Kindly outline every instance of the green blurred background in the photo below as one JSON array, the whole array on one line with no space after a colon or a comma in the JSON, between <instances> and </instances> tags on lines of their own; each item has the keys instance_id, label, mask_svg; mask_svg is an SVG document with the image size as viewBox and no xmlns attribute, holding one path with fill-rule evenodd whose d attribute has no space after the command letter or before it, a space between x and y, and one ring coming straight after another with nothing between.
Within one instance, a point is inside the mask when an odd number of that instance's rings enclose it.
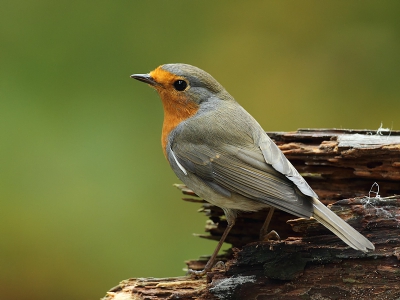
<instances>
[{"instance_id":1,"label":"green blurred background","mask_svg":"<svg viewBox=\"0 0 400 300\"><path fill-rule=\"evenodd\" d=\"M164 158L159 145L163 112L157 94L145 85L128 78L133 73L145 73L164 63L183 62L195 65L211 73L268 131L290 131L302 127L367 128L377 130L379 126L400 129L400 1L368 1L189 1L15 1L3 0L0 7L0 299L98 299L121 280L131 277L155 277L183 275L184 260L211 253L216 243L193 237L191 233L203 233L206 217L196 212L200 205L181 202L181 193L171 186L177 181Z\"/></svg>"}]
</instances>

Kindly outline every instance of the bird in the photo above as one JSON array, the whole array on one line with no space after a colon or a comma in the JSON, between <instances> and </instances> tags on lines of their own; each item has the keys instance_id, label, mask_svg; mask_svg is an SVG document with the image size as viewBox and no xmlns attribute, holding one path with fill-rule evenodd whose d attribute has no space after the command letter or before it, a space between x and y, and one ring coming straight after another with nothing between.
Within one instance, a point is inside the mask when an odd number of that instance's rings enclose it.
<instances>
[{"instance_id":1,"label":"bird","mask_svg":"<svg viewBox=\"0 0 400 300\"><path fill-rule=\"evenodd\" d=\"M261 231L265 233L275 208L302 218L313 218L330 230L350 247L365 252L373 251L375 245L319 201L318 196L289 161L278 147L269 137L258 122L231 96L221 84L208 73L197 67L181 63L161 65L149 73L130 75L134 79L146 83L157 91L161 100L164 112L161 139L162 150L173 171L180 180L200 197L223 210L228 224L216 248L203 269L199 271L189 270L189 273L200 276L204 275L212 269L218 253L225 239L234 225L238 212L251 212L271 208Z\"/></svg>"}]
</instances>

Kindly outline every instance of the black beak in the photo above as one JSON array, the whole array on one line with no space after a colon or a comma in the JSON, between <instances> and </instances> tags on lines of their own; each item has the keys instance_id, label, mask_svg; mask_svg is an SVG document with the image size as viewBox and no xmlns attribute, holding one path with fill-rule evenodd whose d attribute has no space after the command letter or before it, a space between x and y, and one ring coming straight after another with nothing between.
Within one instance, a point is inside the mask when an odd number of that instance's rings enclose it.
<instances>
[{"instance_id":1,"label":"black beak","mask_svg":"<svg viewBox=\"0 0 400 300\"><path fill-rule=\"evenodd\" d=\"M158 85L158 83L148 74L134 74L130 76L130 77L139 81L141 81L151 85L154 86Z\"/></svg>"}]
</instances>

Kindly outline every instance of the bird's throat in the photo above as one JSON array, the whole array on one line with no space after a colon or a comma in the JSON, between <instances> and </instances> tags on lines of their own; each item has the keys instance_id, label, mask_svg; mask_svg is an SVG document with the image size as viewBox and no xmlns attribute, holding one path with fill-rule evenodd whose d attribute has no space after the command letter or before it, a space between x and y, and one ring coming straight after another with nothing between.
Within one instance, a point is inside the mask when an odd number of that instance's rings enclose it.
<instances>
[{"instance_id":1,"label":"bird's throat","mask_svg":"<svg viewBox=\"0 0 400 300\"><path fill-rule=\"evenodd\" d=\"M198 110L198 105L193 102L189 101L182 97L174 97L173 99L169 99L166 97L161 97L163 103L164 113L164 120L163 124L161 141L164 154L167 158L166 149L168 141L169 136L174 129L182 122L188 119L196 114Z\"/></svg>"}]
</instances>

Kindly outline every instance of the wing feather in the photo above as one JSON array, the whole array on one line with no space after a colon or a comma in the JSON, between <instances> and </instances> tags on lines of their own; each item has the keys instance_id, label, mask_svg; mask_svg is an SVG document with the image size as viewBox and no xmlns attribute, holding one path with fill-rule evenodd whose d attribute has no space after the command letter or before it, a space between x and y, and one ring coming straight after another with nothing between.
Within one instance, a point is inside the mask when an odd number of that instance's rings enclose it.
<instances>
[{"instance_id":1,"label":"wing feather","mask_svg":"<svg viewBox=\"0 0 400 300\"><path fill-rule=\"evenodd\" d=\"M229 145L219 146L218 150L212 148L208 145L203 144L199 145L186 143L173 146L173 151L180 164L188 171L193 173L201 179L210 187L220 194L227 195L227 191L239 194L252 200L257 201L280 208L296 215L305 216L311 216L311 202L298 191L295 184L265 161L263 154L260 148L248 149L244 149Z\"/></svg>"},{"instance_id":2,"label":"wing feather","mask_svg":"<svg viewBox=\"0 0 400 300\"><path fill-rule=\"evenodd\" d=\"M274 142L266 135L266 134L262 135L260 140L259 145L266 162L279 172L284 175L297 186L300 191L305 195L319 199L317 195L308 184L304 179L287 159Z\"/></svg>"}]
</instances>

